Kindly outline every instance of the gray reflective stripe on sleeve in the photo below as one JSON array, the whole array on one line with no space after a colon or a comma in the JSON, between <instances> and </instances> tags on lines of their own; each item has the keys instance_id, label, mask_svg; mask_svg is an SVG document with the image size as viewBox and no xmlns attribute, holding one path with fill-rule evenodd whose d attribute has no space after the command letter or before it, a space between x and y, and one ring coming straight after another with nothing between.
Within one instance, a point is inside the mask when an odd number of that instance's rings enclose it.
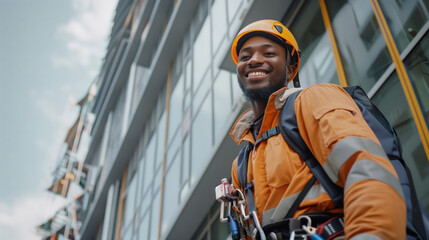
<instances>
[{"instance_id":1,"label":"gray reflective stripe on sleeve","mask_svg":"<svg viewBox=\"0 0 429 240\"><path fill-rule=\"evenodd\" d=\"M346 181L345 190L354 183L358 181L366 180L371 179L381 181L387 184L397 191L400 196L404 199L403 191L401 185L399 181L395 176L382 166L375 162L367 159L363 159L356 162L352 167L349 173Z\"/></svg>"},{"instance_id":2,"label":"gray reflective stripe on sleeve","mask_svg":"<svg viewBox=\"0 0 429 240\"><path fill-rule=\"evenodd\" d=\"M383 157L388 159L382 147L371 139L359 137L348 137L341 140L336 144L327 158L326 163L322 166L325 171L331 180L335 183L338 181L338 174L339 170L344 163L354 154L358 151L363 150L367 151L372 154Z\"/></svg>"},{"instance_id":3,"label":"gray reflective stripe on sleeve","mask_svg":"<svg viewBox=\"0 0 429 240\"><path fill-rule=\"evenodd\" d=\"M369 234L358 234L360 235L356 235L349 239L352 240L382 240L381 238L375 235Z\"/></svg>"},{"instance_id":4,"label":"gray reflective stripe on sleeve","mask_svg":"<svg viewBox=\"0 0 429 240\"><path fill-rule=\"evenodd\" d=\"M298 192L281 200L276 208L271 209L264 211L262 218L262 224L263 226L272 222L284 219L284 218L292 205L293 204L300 193L301 192ZM315 199L321 194L326 192L323 187L319 184L317 185L313 185L303 200L304 201L308 199Z\"/></svg>"}]
</instances>

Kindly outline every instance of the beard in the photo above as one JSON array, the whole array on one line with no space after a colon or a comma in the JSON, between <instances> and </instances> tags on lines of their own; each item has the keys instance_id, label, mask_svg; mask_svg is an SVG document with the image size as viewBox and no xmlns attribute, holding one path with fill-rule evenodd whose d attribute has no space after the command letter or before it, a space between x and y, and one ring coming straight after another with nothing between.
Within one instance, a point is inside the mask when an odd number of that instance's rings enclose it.
<instances>
[{"instance_id":1,"label":"beard","mask_svg":"<svg viewBox=\"0 0 429 240\"><path fill-rule=\"evenodd\" d=\"M271 81L269 86L259 89L247 89L244 84L243 81L242 82L240 78L238 78L238 82L241 89L242 90L245 97L248 101L262 101L267 102L271 94L284 87L286 83L282 82L281 82L274 84Z\"/></svg>"}]
</instances>

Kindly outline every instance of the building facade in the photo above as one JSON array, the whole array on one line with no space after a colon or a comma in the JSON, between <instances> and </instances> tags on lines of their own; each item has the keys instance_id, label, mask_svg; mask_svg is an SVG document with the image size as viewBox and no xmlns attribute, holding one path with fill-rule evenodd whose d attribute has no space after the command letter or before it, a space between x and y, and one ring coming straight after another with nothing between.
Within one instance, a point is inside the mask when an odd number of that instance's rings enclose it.
<instances>
[{"instance_id":1,"label":"building facade","mask_svg":"<svg viewBox=\"0 0 429 240\"><path fill-rule=\"evenodd\" d=\"M274 0L119 0L109 45L102 69L95 83L97 91L90 109L94 117L92 127L85 129L88 139L83 156L81 161L97 170L97 174L86 182L92 186L84 193L77 231L81 239L122 239L126 240L145 239L230 239L227 225L219 222L219 204L215 201L214 188L225 177L229 177L231 164L240 148L230 138L228 133L237 116L248 107L236 82L235 67L230 57L230 45L239 29L252 21L266 18L277 19L283 22L295 36L302 52L300 78L303 87L318 83L333 83L343 85L360 85L393 125L402 141L403 155L413 175L418 194L427 209L429 207L429 174L429 46L429 0L348 0L292 1Z\"/></svg>"}]
</instances>

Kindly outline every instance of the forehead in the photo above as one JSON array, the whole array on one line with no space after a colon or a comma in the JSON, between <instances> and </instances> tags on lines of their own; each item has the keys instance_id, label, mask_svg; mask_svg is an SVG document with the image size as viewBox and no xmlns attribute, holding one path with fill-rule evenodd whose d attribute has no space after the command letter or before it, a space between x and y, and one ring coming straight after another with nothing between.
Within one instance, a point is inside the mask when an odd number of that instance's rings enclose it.
<instances>
[{"instance_id":1,"label":"forehead","mask_svg":"<svg viewBox=\"0 0 429 240\"><path fill-rule=\"evenodd\" d=\"M240 50L240 54L242 52L251 50L257 48L272 48L284 50L283 46L267 38L260 36L256 36L247 40L243 45Z\"/></svg>"}]
</instances>

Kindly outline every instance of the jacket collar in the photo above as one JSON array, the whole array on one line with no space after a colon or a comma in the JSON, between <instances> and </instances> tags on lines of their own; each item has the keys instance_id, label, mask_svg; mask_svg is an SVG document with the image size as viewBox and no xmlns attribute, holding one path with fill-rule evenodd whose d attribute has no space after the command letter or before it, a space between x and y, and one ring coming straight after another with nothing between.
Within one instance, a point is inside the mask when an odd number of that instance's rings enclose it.
<instances>
[{"instance_id":1,"label":"jacket collar","mask_svg":"<svg viewBox=\"0 0 429 240\"><path fill-rule=\"evenodd\" d=\"M244 140L254 143L254 139L249 132L250 127L250 123L256 119L253 109L249 109L239 116L231 130L230 135L235 142L239 145ZM302 90L302 88L293 88L289 89L285 87L272 94L270 97L270 99L274 97L274 106L276 110L281 110L287 99L290 95L297 91Z\"/></svg>"}]
</instances>

